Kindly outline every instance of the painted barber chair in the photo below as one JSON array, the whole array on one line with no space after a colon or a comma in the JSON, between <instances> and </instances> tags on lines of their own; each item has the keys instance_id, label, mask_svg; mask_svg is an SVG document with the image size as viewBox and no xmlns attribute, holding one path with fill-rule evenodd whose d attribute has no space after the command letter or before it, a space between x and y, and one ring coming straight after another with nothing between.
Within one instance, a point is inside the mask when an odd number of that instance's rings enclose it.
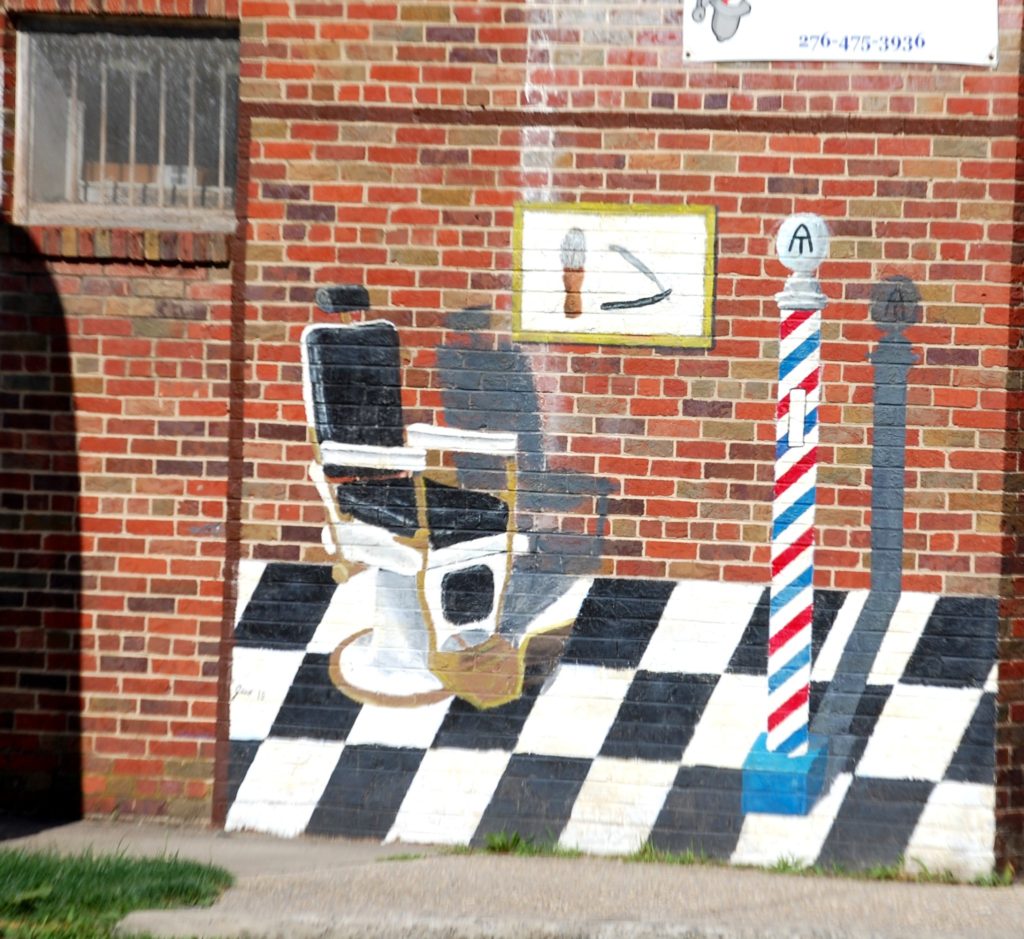
<instances>
[{"instance_id":1,"label":"painted barber chair","mask_svg":"<svg viewBox=\"0 0 1024 939\"><path fill-rule=\"evenodd\" d=\"M327 510L329 523L324 530L325 547L337 556L336 579L344 580L347 565L365 564L376 578L375 609L366 611L366 627L342 641L331 657L331 680L348 696L363 703L415 706L456 694L479 707L495 706L518 697L522 690L525 646L497 632L515 553L526 552L527 537L515 531L517 434L466 430L404 422L401 395L400 349L396 327L384 320L358 324L311 325L302 332L302 350L305 405L315 457L309 471ZM481 492L460 487L451 459L453 453L473 453L494 464L495 492Z\"/></svg>"}]
</instances>

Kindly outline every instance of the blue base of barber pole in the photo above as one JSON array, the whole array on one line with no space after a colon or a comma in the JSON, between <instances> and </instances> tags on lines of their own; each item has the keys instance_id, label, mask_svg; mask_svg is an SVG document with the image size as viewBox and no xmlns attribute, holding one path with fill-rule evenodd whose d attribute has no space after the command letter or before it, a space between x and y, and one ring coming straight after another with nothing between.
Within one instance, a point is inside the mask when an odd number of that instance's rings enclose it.
<instances>
[{"instance_id":1,"label":"blue base of barber pole","mask_svg":"<svg viewBox=\"0 0 1024 939\"><path fill-rule=\"evenodd\" d=\"M799 756L790 756L780 752L772 752L767 749L767 733L758 737L743 766L742 809L744 813L760 813L807 816L821 795L824 787L829 752L827 739L812 735L807 753Z\"/></svg>"}]
</instances>

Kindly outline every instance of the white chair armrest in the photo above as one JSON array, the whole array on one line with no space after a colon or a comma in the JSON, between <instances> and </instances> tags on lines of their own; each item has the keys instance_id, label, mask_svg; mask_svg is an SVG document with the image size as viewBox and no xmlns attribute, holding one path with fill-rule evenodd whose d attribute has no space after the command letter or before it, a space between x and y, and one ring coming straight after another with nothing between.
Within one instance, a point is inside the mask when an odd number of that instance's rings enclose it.
<instances>
[{"instance_id":1,"label":"white chair armrest","mask_svg":"<svg viewBox=\"0 0 1024 939\"><path fill-rule=\"evenodd\" d=\"M501 456L515 456L518 449L518 435L514 432L486 431L476 431L432 425L423 423L415 423L407 426L406 431L408 440L411 445L428 450L439 450L477 453Z\"/></svg>"},{"instance_id":2,"label":"white chair armrest","mask_svg":"<svg viewBox=\"0 0 1024 939\"><path fill-rule=\"evenodd\" d=\"M426 468L426 451L422 448L413 446L389 447L343 443L331 441L325 441L319 444L321 462L325 464L402 471L420 471Z\"/></svg>"}]
</instances>

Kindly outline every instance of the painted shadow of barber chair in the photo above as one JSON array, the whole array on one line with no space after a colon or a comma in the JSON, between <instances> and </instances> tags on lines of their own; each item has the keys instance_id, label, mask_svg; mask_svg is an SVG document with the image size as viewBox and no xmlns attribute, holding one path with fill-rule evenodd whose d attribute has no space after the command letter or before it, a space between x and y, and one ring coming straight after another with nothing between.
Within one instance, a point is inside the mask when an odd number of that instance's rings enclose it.
<instances>
[{"instance_id":1,"label":"painted shadow of barber chair","mask_svg":"<svg viewBox=\"0 0 1024 939\"><path fill-rule=\"evenodd\" d=\"M515 531L517 433L472 431L416 423L405 426L402 407L400 349L396 327L383 320L354 324L311 325L302 332L302 350L305 405L315 456L309 471L327 510L329 523L324 530L325 547L339 558L335 579L345 579L345 564L365 564L376 577L375 609L366 611L367 626L345 639L331 655L331 679L347 696L365 703L414 706L456 695L479 707L491 707L516 699L522 692L526 647L532 636L509 637L497 631L515 554L527 551L528 539ZM462 488L450 464L454 453L469 453L495 460L493 491Z\"/></svg>"}]
</instances>

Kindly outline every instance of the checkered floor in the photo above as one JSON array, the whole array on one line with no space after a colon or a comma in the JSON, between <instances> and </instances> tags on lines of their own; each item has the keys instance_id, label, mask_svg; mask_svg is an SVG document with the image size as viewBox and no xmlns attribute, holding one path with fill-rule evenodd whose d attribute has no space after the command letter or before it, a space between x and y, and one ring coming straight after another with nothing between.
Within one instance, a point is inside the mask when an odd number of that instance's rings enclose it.
<instances>
[{"instance_id":1,"label":"checkered floor","mask_svg":"<svg viewBox=\"0 0 1024 939\"><path fill-rule=\"evenodd\" d=\"M511 704L483 712L455 698L409 710L357 704L337 691L328 677L328 656L341 640L367 626L357 614L373 608L372 578L362 573L338 588L324 566L249 563L243 565L233 661L229 829L255 829L293 836L302 832L430 843L479 844L489 832L507 831L596 853L629 853L648 840L658 848L697 852L738 863L771 864L780 858L852 867L910 859L965 875L986 872L993 864L996 605L992 599L903 594L869 678L853 728L858 742L850 762L806 817L742 814L742 766L764 722L766 697L767 590L758 585L597 579L569 583L578 614L556 669ZM867 593L818 591L815 602L812 711L828 686Z\"/></svg>"}]
</instances>

